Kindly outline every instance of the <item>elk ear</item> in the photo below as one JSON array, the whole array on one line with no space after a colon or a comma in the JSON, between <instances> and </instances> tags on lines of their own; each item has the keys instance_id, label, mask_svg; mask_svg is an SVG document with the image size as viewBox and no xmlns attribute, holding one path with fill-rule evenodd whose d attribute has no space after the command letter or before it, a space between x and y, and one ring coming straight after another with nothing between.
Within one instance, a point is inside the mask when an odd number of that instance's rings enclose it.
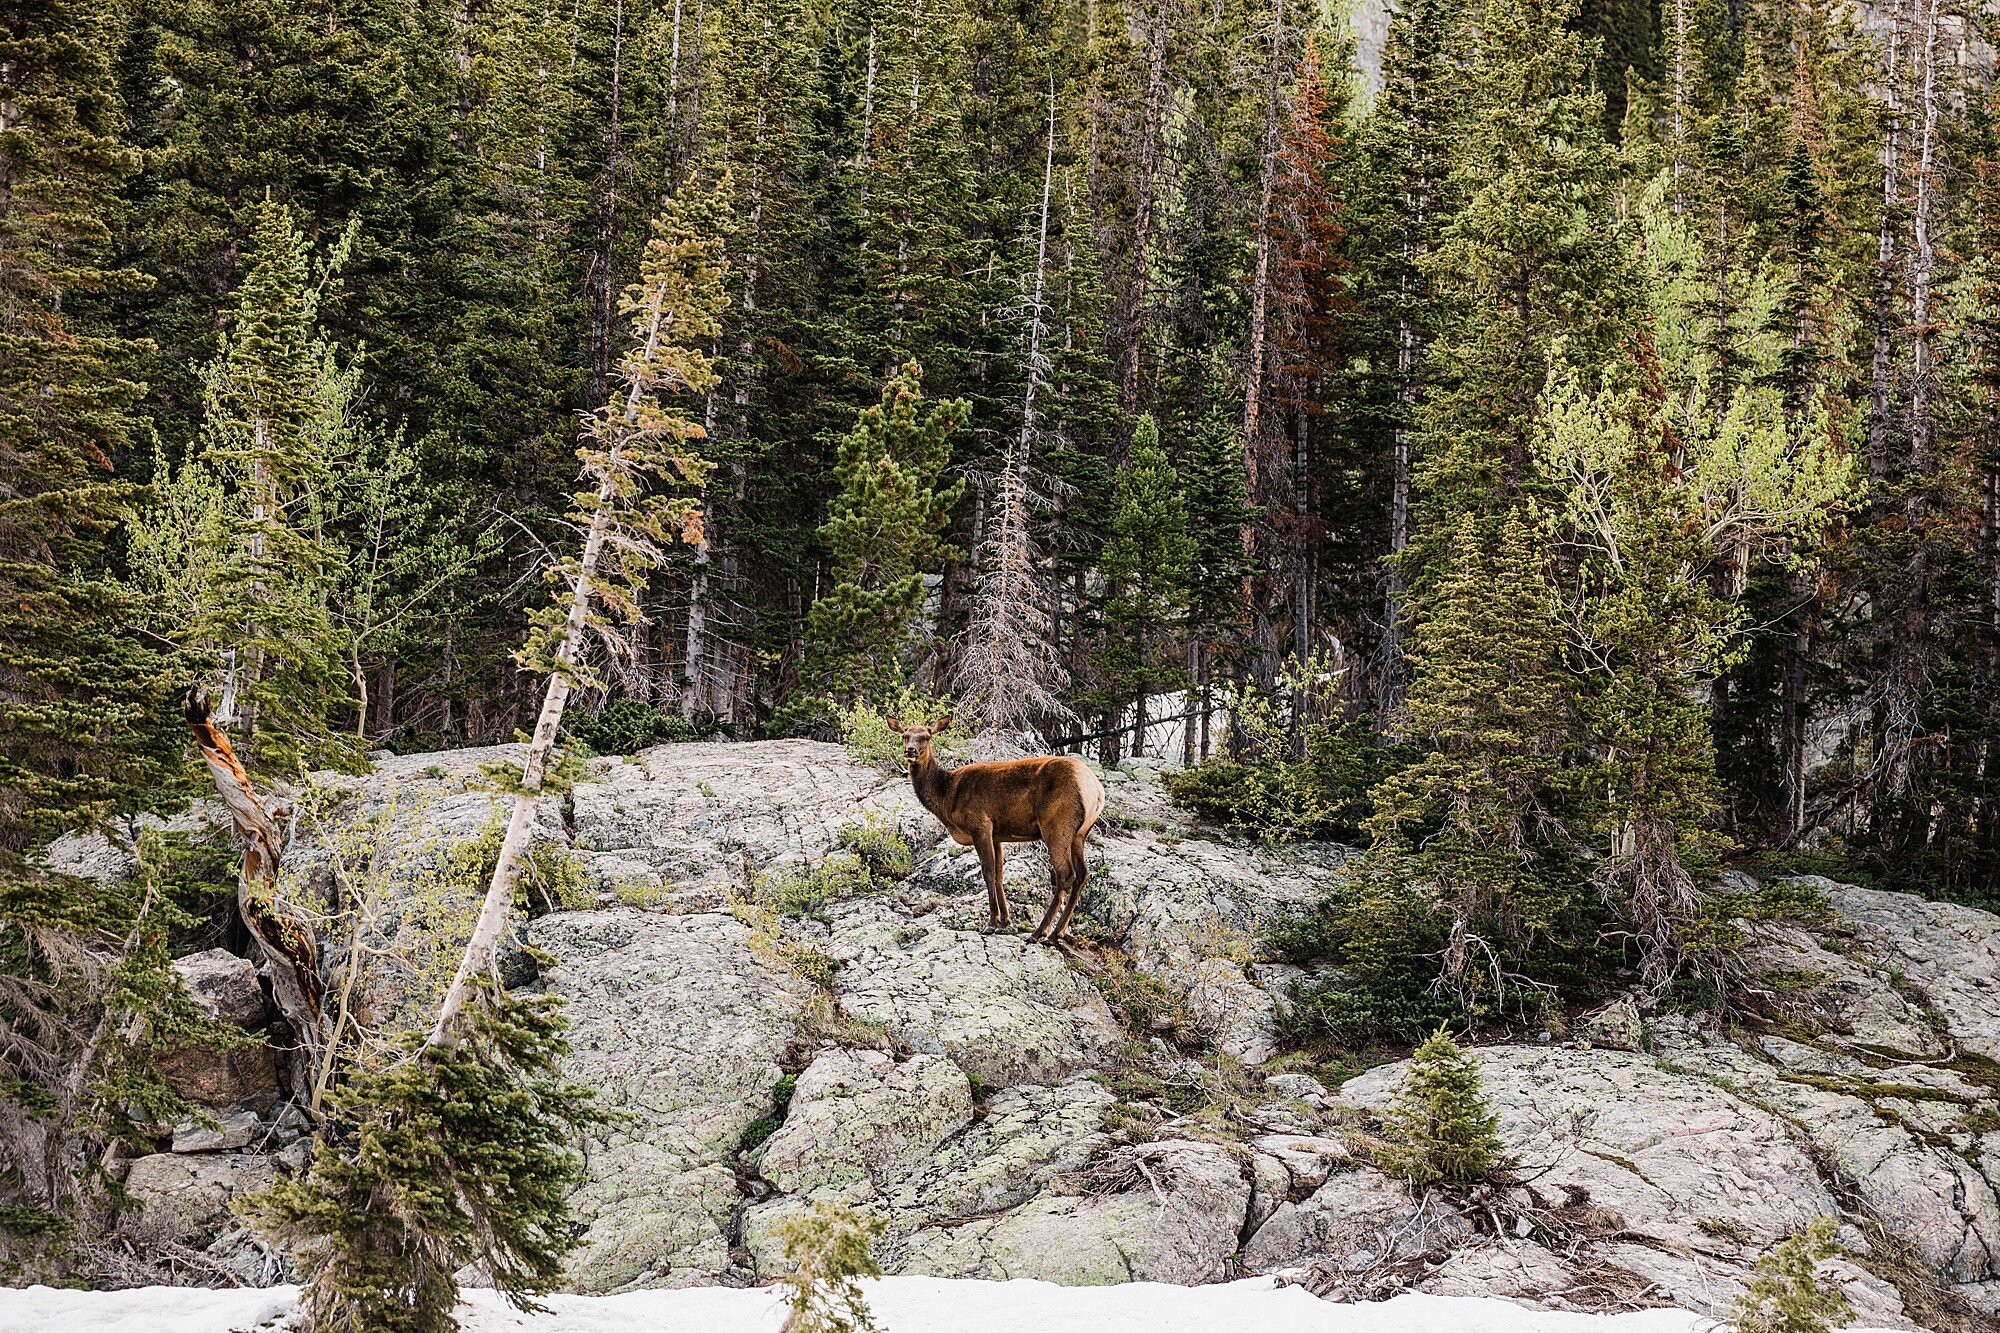
<instances>
[{"instance_id":1,"label":"elk ear","mask_svg":"<svg viewBox=\"0 0 2000 1333\"><path fill-rule=\"evenodd\" d=\"M884 720L891 729L900 732L905 729L901 721L896 716L885 716Z\"/></svg>"},{"instance_id":2,"label":"elk ear","mask_svg":"<svg viewBox=\"0 0 2000 1333\"><path fill-rule=\"evenodd\" d=\"M949 729L953 719L951 713L945 713L933 724L931 729L934 734L943 733Z\"/></svg>"}]
</instances>

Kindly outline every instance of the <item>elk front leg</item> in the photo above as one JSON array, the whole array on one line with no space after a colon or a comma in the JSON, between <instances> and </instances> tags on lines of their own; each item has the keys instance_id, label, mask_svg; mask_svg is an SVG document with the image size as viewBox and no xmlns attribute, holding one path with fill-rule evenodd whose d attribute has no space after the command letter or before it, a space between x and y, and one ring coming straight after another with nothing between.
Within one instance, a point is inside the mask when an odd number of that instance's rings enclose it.
<instances>
[{"instance_id":1,"label":"elk front leg","mask_svg":"<svg viewBox=\"0 0 2000 1333\"><path fill-rule=\"evenodd\" d=\"M988 933L998 932L1011 925L1011 915L1003 885L1004 845L988 830L976 836L975 845L980 861L989 897L989 912Z\"/></svg>"}]
</instances>

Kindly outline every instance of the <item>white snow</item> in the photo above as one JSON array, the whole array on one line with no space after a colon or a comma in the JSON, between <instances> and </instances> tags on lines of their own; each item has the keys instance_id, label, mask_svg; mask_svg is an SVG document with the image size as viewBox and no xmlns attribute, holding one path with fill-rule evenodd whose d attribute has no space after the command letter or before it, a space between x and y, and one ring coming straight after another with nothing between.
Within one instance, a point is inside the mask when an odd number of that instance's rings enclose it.
<instances>
[{"instance_id":1,"label":"white snow","mask_svg":"<svg viewBox=\"0 0 2000 1333\"><path fill-rule=\"evenodd\" d=\"M1500 1300L1405 1294L1385 1303L1330 1305L1297 1287L1279 1288L1268 1277L1194 1288L1145 1283L1077 1289L1029 1280L997 1282L893 1276L867 1284L868 1300L884 1333L1270 1333L1713 1333L1714 1323L1687 1311L1667 1309L1606 1316L1532 1311ZM296 1288L218 1290L154 1287L115 1292L85 1292L34 1287L0 1290L0 1333L245 1333L282 1328ZM548 1314L522 1314L490 1290L470 1290L458 1313L464 1333L776 1333L783 1316L774 1290L709 1287L592 1297L558 1295L546 1298Z\"/></svg>"}]
</instances>

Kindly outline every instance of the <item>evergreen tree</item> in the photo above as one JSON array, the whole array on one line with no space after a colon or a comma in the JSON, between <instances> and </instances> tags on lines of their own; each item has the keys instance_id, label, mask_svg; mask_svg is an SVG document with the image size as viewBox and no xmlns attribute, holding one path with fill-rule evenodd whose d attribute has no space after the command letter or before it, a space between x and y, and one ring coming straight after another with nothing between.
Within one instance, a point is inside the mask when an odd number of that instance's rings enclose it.
<instances>
[{"instance_id":1,"label":"evergreen tree","mask_svg":"<svg viewBox=\"0 0 2000 1333\"><path fill-rule=\"evenodd\" d=\"M1350 520L1341 526L1374 534L1357 555L1364 562L1387 556L1381 587L1379 658L1367 691L1384 711L1400 702L1407 681L1402 645L1406 575L1396 559L1410 542L1418 406L1425 396L1427 355L1441 317L1431 279L1430 259L1460 204L1455 190L1464 183L1450 172L1466 99L1457 54L1464 42L1466 7L1457 0L1416 0L1391 16L1382 57L1383 84L1360 128L1349 192L1353 201L1346 250L1352 311L1339 397L1347 404L1337 423L1354 472L1369 481ZM1376 582L1364 564L1355 579L1372 593ZM1337 524L1341 513L1331 496L1325 512Z\"/></svg>"},{"instance_id":2,"label":"evergreen tree","mask_svg":"<svg viewBox=\"0 0 2000 1333\"><path fill-rule=\"evenodd\" d=\"M939 479L950 458L950 439L961 427L970 408L964 400L925 401L922 369L913 361L883 387L881 404L862 410L840 449L837 476L840 486L820 535L833 554L833 587L813 605L808 617L809 680L848 698L870 698L903 683L903 655L924 600L924 579L950 552L939 538L952 508L964 491L962 481L941 487Z\"/></svg>"},{"instance_id":3,"label":"evergreen tree","mask_svg":"<svg viewBox=\"0 0 2000 1333\"><path fill-rule=\"evenodd\" d=\"M1185 674L1169 655L1187 614L1191 565L1195 548L1189 532L1188 505L1178 476L1160 444L1158 428L1150 416L1141 416L1135 427L1130 454L1117 475L1112 533L1099 561L1099 570L1111 589L1106 608L1107 635L1101 665L1110 687L1122 701L1130 699L1136 710L1135 754L1144 751L1148 696L1181 687Z\"/></svg>"},{"instance_id":4,"label":"evergreen tree","mask_svg":"<svg viewBox=\"0 0 2000 1333\"><path fill-rule=\"evenodd\" d=\"M1855 1313L1844 1292L1820 1281L1818 1264L1839 1254L1840 1248L1835 1239L1836 1221L1829 1215L1816 1217L1804 1230L1779 1242L1758 1259L1753 1277L1732 1311L1727 1325L1738 1333L1823 1333L1848 1325Z\"/></svg>"},{"instance_id":5,"label":"evergreen tree","mask_svg":"<svg viewBox=\"0 0 2000 1333\"><path fill-rule=\"evenodd\" d=\"M1434 388L1421 414L1415 532L1404 568L1421 598L1445 572L1439 555L1454 542L1460 515L1477 515L1490 536L1522 500L1541 489L1529 448L1535 411L1559 343L1570 364L1589 370L1611 356L1630 320L1630 285L1621 237L1613 220L1614 159L1601 130L1602 99L1591 83L1592 45L1569 28L1575 7L1566 0L1487 0L1476 31L1476 56L1466 78L1470 109L1453 163L1449 192L1465 202L1428 259L1428 273L1440 303L1438 338L1430 352Z\"/></svg>"},{"instance_id":6,"label":"evergreen tree","mask_svg":"<svg viewBox=\"0 0 2000 1333\"><path fill-rule=\"evenodd\" d=\"M182 664L142 632L149 607L116 580L117 526L132 515L138 493L118 472L147 433L133 409L144 388L130 377L139 346L108 320L110 299L144 284L112 256L121 185L137 164L121 143L113 70L107 58L117 31L108 7L52 0L8 8L0 31L0 301L0 976L0 1025L10 1036L0 1057L0 1270L12 1280L61 1280L85 1268L94 1227L108 1213L114 1190L99 1165L110 1141L136 1142L136 1123L177 1109L136 1055L147 1026L172 1018L164 936L185 920L189 897L159 880L150 854L133 882L105 883L56 873L33 854L47 840L143 807L175 789L182 733L167 700Z\"/></svg>"},{"instance_id":7,"label":"evergreen tree","mask_svg":"<svg viewBox=\"0 0 2000 1333\"><path fill-rule=\"evenodd\" d=\"M1252 514L1244 495L1239 442L1234 422L1218 413L1197 424L1187 438L1176 467L1186 504L1189 553L1187 572L1187 629L1190 642L1190 683L1199 689L1203 714L1197 748L1206 755L1214 681L1218 667L1227 668L1237 656L1237 640L1243 612L1241 588L1249 563L1241 543L1241 530Z\"/></svg>"},{"instance_id":8,"label":"evergreen tree","mask_svg":"<svg viewBox=\"0 0 2000 1333\"><path fill-rule=\"evenodd\" d=\"M227 343L207 372L201 456L189 484L222 508L198 536L220 548L147 552L159 564L149 577L186 587L187 621L174 627L179 639L207 659L204 669L220 682L219 721L240 736L239 751L252 771L280 773L352 760L351 744L335 735L334 713L351 704L329 607L336 555L315 511L346 448L356 379L336 366L332 349L316 332L321 283L311 272L307 245L284 207L267 203L260 210L256 242L234 303ZM163 567L170 558L189 562L177 571ZM336 267L345 253L343 244L329 261Z\"/></svg>"},{"instance_id":9,"label":"evergreen tree","mask_svg":"<svg viewBox=\"0 0 2000 1333\"><path fill-rule=\"evenodd\" d=\"M1587 900L1569 867L1570 837L1564 822L1564 778L1577 761L1556 596L1546 573L1545 533L1519 511L1506 517L1496 537L1485 538L1473 513L1459 518L1446 569L1413 640L1414 683L1399 719L1401 733L1424 757L1384 780L1373 795L1372 855L1431 885L1452 921L1439 978L1467 1009L1525 1003L1543 984L1522 971L1522 958L1541 936L1574 942Z\"/></svg>"},{"instance_id":10,"label":"evergreen tree","mask_svg":"<svg viewBox=\"0 0 2000 1333\"><path fill-rule=\"evenodd\" d=\"M560 1285L563 1258L578 1243L569 1219L568 1196L585 1174L574 1136L605 1121L591 1106L592 1090L561 1081L557 1073L567 1049L558 999L489 994L466 1015L462 1041L420 1047L415 1035L379 1067L361 1070L334 1094L327 1130L306 1174L250 1198L246 1211L267 1236L290 1247L306 1279L300 1305L314 1333L448 1333L457 1328L458 1271L473 1264L520 1309L538 1309L532 1298Z\"/></svg>"},{"instance_id":11,"label":"evergreen tree","mask_svg":"<svg viewBox=\"0 0 2000 1333\"><path fill-rule=\"evenodd\" d=\"M1408 1072L1384 1121L1394 1146L1384 1166L1418 1186L1440 1183L1452 1186L1470 1185L1490 1175L1502 1165L1502 1146L1496 1132L1498 1121L1486 1097L1479 1067L1442 1025L1413 1052Z\"/></svg>"}]
</instances>

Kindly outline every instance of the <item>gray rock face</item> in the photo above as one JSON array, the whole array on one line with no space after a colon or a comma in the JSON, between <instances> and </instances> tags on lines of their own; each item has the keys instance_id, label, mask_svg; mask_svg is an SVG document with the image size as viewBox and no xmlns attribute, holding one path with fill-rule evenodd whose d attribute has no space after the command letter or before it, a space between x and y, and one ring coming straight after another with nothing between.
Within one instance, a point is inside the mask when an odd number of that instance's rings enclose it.
<instances>
[{"instance_id":1,"label":"gray rock face","mask_svg":"<svg viewBox=\"0 0 2000 1333\"><path fill-rule=\"evenodd\" d=\"M911 922L882 904L865 902L844 905L836 913L826 951L843 964L835 985L845 1011L856 1020L882 1024L896 1040L919 1052L947 1055L985 1087L1060 1081L1079 1071L1107 1065L1123 1036L1095 988L1052 950L1013 935L988 935L946 927L927 917Z\"/></svg>"},{"instance_id":2,"label":"gray rock face","mask_svg":"<svg viewBox=\"0 0 2000 1333\"><path fill-rule=\"evenodd\" d=\"M1326 1177L1301 1203L1283 1202L1243 1248L1241 1263L1246 1272L1265 1272L1291 1267L1318 1256L1328 1256L1343 1265L1361 1268L1398 1256L1420 1208L1420 1201L1405 1185L1370 1167L1359 1167ZM1469 1229L1461 1224L1451 1234L1469 1234Z\"/></svg>"},{"instance_id":3,"label":"gray rock face","mask_svg":"<svg viewBox=\"0 0 2000 1333\"><path fill-rule=\"evenodd\" d=\"M230 1113L217 1118L214 1125L203 1125L192 1122L175 1127L172 1138L172 1152L178 1154L225 1152L248 1147L266 1135L270 1128L262 1122L256 1112L247 1110Z\"/></svg>"},{"instance_id":4,"label":"gray rock face","mask_svg":"<svg viewBox=\"0 0 2000 1333\"><path fill-rule=\"evenodd\" d=\"M1242 966L1226 958L1210 958L1197 965L1195 982L1187 995L1188 1008L1200 1033L1220 1051L1252 1066L1261 1065L1279 1053L1274 1028L1276 1005L1270 993L1250 981Z\"/></svg>"},{"instance_id":5,"label":"gray rock face","mask_svg":"<svg viewBox=\"0 0 2000 1333\"><path fill-rule=\"evenodd\" d=\"M1774 1036L1764 1037L1761 1058L1732 1045L1670 1030L1662 1033L1662 1058L1677 1067L1701 1070L1705 1079L1735 1089L1743 1097L1779 1117L1839 1171L1875 1219L1949 1279L1962 1282L2000 1276L2000 1205L1992 1184L1966 1156L1948 1146L1951 1131L1986 1102L1982 1090L1934 1067L1917 1066L1904 1071L1880 1071L1856 1061ZM1894 1072L1904 1072L1911 1082L1894 1082ZM1958 1139L1969 1146L1971 1137L1961 1130Z\"/></svg>"},{"instance_id":6,"label":"gray rock face","mask_svg":"<svg viewBox=\"0 0 2000 1333\"><path fill-rule=\"evenodd\" d=\"M1683 1250L1717 1252L1733 1259L1791 1234L1822 1213L1838 1213L1838 1206L1802 1147L1779 1118L1702 1078L1677 1071L1648 1056L1617 1051L1562 1048L1488 1047L1474 1051L1508 1151L1546 1196L1564 1195L1619 1213L1628 1228ZM1343 1085L1342 1099L1370 1110L1386 1110L1407 1066L1398 1064L1371 1071ZM1721 1240L1701 1224L1734 1218L1742 1240Z\"/></svg>"},{"instance_id":7,"label":"gray rock face","mask_svg":"<svg viewBox=\"0 0 2000 1333\"><path fill-rule=\"evenodd\" d=\"M1195 1142L1163 1142L1137 1146L1110 1160L1102 1192L1039 1196L1011 1212L951 1228L930 1229L912 1237L897 1271L942 1276L1039 1279L1069 1285L1100 1285L1131 1280L1193 1284L1226 1277L1250 1201L1251 1185L1239 1156L1222 1146Z\"/></svg>"},{"instance_id":8,"label":"gray rock face","mask_svg":"<svg viewBox=\"0 0 2000 1333\"><path fill-rule=\"evenodd\" d=\"M187 992L203 1010L216 1019L247 1029L259 1026L269 1017L269 1009L254 962L217 948L176 959L172 965Z\"/></svg>"},{"instance_id":9,"label":"gray rock face","mask_svg":"<svg viewBox=\"0 0 2000 1333\"><path fill-rule=\"evenodd\" d=\"M960 1068L942 1056L919 1054L900 1064L880 1051L831 1050L821 1055L799 1076L785 1124L751 1156L750 1165L786 1194L816 1197L849 1195L862 1202L895 1183L971 1120L972 1106L970 1083Z\"/></svg>"},{"instance_id":10,"label":"gray rock face","mask_svg":"<svg viewBox=\"0 0 2000 1333\"><path fill-rule=\"evenodd\" d=\"M175 1244L200 1251L216 1241L233 1221L229 1206L232 1199L270 1186L277 1178L276 1166L269 1157L240 1153L186 1154L164 1153L139 1158L132 1162L123 1186L139 1207L121 1219L120 1234L140 1245Z\"/></svg>"},{"instance_id":11,"label":"gray rock face","mask_svg":"<svg viewBox=\"0 0 2000 1333\"><path fill-rule=\"evenodd\" d=\"M1582 1044L1482 1048L1476 1053L1524 1185L1502 1203L1586 1219L1585 1239L1554 1249L1508 1227L1472 1226L1441 1193L1421 1197L1368 1164L1367 1116L1385 1106L1403 1067L1370 1070L1335 1094L1305 1072L1256 1073L1274 1055L1273 1024L1311 973L1255 960L1255 939L1276 916L1316 900L1338 881L1347 852L1335 847L1264 848L1203 836L1166 805L1150 764L1113 777L1082 909L1088 927L1162 987L1177 1008L1135 1035L1119 1027L1099 985L1135 1015L1129 983L1011 934L987 936L975 857L948 843L902 779L851 762L837 746L792 742L662 746L631 759L594 760L572 792L537 808L535 845L585 893L517 932L548 957L538 981L570 1001L571 1075L628 1118L588 1144L588 1179L573 1202L584 1232L568 1281L587 1292L768 1277L783 1266L773 1229L816 1199L840 1199L886 1221L878 1256L891 1272L1086 1282L1189 1281L1308 1267L1346 1295L1384 1295L1398 1283L1564 1308L1615 1293L1724 1314L1760 1250L1818 1213L1836 1213L1859 1253L1880 1228L1976 1302L2000 1311L2000 1123L1986 1060L2000 1059L2000 919L1974 910L1822 883L1843 921L1811 929L1764 926L1746 961L1775 1021L1725 1035L1684 1018L1615 1004L1578 1026ZM498 813L479 766L517 755L501 748L384 760L372 776L326 779L332 814L300 835L286 886L304 900L327 891L334 857L387 895L368 947L396 962L359 995L359 1020L388 1031L425 1010L454 960L480 886L462 864ZM918 873L799 918L743 924L722 910L769 871L817 865L869 815L896 822L917 853ZM280 1146L292 1132L250 1117L133 1169L149 1199L179 1199L218 1227L212 1201L248 1188L239 1140ZM182 960L191 984L231 1021L253 1025L253 978L226 955ZM1871 1327L1909 1325L1895 1291L1851 1264L1837 1273ZM1044 856L1013 849L1006 877L1018 916L1039 912L1048 886ZM752 1152L740 1147L787 1070L799 1076L785 1122ZM88 874L129 874L110 844L81 838L61 853ZM1181 1095L1227 1085L1227 1096L1191 1113ZM538 968L516 947L516 983L536 982ZM1208 1043L1198 1062L1168 1038ZM803 969L800 948L839 964Z\"/></svg>"},{"instance_id":12,"label":"gray rock face","mask_svg":"<svg viewBox=\"0 0 2000 1333\"><path fill-rule=\"evenodd\" d=\"M569 1269L578 1290L597 1292L696 1281L728 1267L728 1227L740 1195L727 1160L749 1123L768 1114L783 1055L808 992L804 983L753 956L745 927L721 915L666 916L616 908L548 916L535 923L532 940L556 959L543 980L569 1002L572 1078L598 1090L604 1107L631 1118L595 1138L589 1147L590 1179L573 1202L577 1221L589 1227Z\"/></svg>"},{"instance_id":13,"label":"gray rock face","mask_svg":"<svg viewBox=\"0 0 2000 1333\"><path fill-rule=\"evenodd\" d=\"M928 821L908 784L851 761L839 745L803 740L782 740L751 746L727 743L692 743L658 747L609 765L598 781L577 786L573 797L574 845L590 875L606 888L635 883L671 890L682 907L714 909L731 893L746 890L755 872L817 860L835 847L840 830L873 811L893 820ZM926 842L938 836L933 820Z\"/></svg>"},{"instance_id":14,"label":"gray rock face","mask_svg":"<svg viewBox=\"0 0 2000 1333\"><path fill-rule=\"evenodd\" d=\"M1851 924L1860 942L1885 965L1896 968L1941 1020L1946 1035L1962 1049L1990 1060L2000 1060L2000 933L1993 915L1970 907L1926 901L1909 895L1877 891L1816 880L1844 921Z\"/></svg>"}]
</instances>

